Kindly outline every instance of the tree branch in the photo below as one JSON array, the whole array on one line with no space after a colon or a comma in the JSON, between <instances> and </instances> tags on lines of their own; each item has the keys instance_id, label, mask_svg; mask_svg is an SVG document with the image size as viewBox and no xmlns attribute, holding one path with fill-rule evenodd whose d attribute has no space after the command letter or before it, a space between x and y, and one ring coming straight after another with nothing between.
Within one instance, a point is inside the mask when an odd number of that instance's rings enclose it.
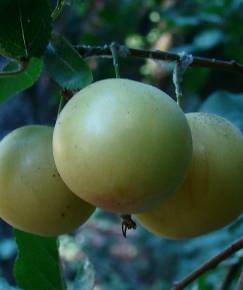
<instances>
[{"instance_id":1,"label":"tree branch","mask_svg":"<svg viewBox=\"0 0 243 290\"><path fill-rule=\"evenodd\" d=\"M117 45L118 49L119 56L122 57L147 58L149 59L169 61L180 61L180 54L178 54L156 50L149 50L129 48L123 45ZM226 71L243 74L243 64L238 63L234 60L229 61L217 60L213 58L212 59L208 58L194 56L192 62L189 66L198 67L202 67ZM86 57L111 56L111 51L109 45L101 46L87 46L84 45L80 46L75 47L81 56Z\"/></svg>"},{"instance_id":2,"label":"tree branch","mask_svg":"<svg viewBox=\"0 0 243 290\"><path fill-rule=\"evenodd\" d=\"M238 283L236 287L236 290L243 290L243 268L242 271L240 275L240 277Z\"/></svg>"},{"instance_id":3,"label":"tree branch","mask_svg":"<svg viewBox=\"0 0 243 290\"><path fill-rule=\"evenodd\" d=\"M219 289L220 290L228 290L231 285L234 278L235 278L235 273L236 275L237 271L241 264L241 263L240 259L239 261L234 263L231 265L230 266L225 277L225 278L222 283Z\"/></svg>"},{"instance_id":4,"label":"tree branch","mask_svg":"<svg viewBox=\"0 0 243 290\"><path fill-rule=\"evenodd\" d=\"M202 274L214 268L221 262L226 259L232 254L237 251L243 248L243 237L233 243L215 256L203 264L198 268L192 272L190 274L180 281L174 283L173 290L179 290L183 289L189 284L195 280Z\"/></svg>"}]
</instances>

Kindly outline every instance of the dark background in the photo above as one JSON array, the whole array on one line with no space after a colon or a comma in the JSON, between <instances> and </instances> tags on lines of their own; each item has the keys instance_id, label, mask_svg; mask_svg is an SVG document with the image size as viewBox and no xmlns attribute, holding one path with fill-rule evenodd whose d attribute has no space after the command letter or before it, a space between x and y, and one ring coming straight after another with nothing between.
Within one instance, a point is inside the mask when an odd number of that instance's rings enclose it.
<instances>
[{"instance_id":1,"label":"dark background","mask_svg":"<svg viewBox=\"0 0 243 290\"><path fill-rule=\"evenodd\" d=\"M235 60L243 63L243 0L195 0L139 1L135 0L105 1L100 0L92 1L68 0L63 14L54 27L74 44L103 45L116 41L133 48L157 49L180 53L181 52L225 60ZM127 240L122 237L119 217L103 211L97 211L94 217L74 234L61 237L61 246L60 250L65 274L70 290L121 290L148 289L153 290L168 289L173 281L181 278L187 273L235 239L243 232L242 219L226 228L204 236L185 241L171 241L154 236L140 227L134 232L129 232ZM185 102L185 111L201 111L214 112L225 117L243 130L243 95L242 91L243 75L201 68L188 68L183 78L183 90ZM43 73L41 78L35 86L12 98L0 106L0 138L15 128L27 124L37 123L42 124L54 124L57 112L59 88L52 82L47 74ZM175 94L172 78L173 64L157 61L128 58L119 60L121 76L153 84L164 90L174 98ZM14 284L12 273L13 262L16 254L16 249L12 234L12 229L0 220L0 290L10 290ZM217 269L204 275L188 289L201 289L205 290L218 289L224 278L228 268L242 259L243 253L241 252L221 264ZM111 58L90 58L88 62L94 74L94 81L115 76ZM235 282L239 274L238 271L235 276ZM2 66L5 60L0 59Z\"/></svg>"}]
</instances>

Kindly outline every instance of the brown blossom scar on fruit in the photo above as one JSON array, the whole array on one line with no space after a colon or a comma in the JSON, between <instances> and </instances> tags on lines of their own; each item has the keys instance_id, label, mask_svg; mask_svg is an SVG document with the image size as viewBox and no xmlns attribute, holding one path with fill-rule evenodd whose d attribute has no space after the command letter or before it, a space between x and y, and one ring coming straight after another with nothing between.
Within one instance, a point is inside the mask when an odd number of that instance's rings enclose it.
<instances>
[{"instance_id":1,"label":"brown blossom scar on fruit","mask_svg":"<svg viewBox=\"0 0 243 290\"><path fill-rule=\"evenodd\" d=\"M121 215L122 221L122 232L125 239L127 235L127 230L133 229L134 231L136 228L136 223L132 220L131 215Z\"/></svg>"}]
</instances>

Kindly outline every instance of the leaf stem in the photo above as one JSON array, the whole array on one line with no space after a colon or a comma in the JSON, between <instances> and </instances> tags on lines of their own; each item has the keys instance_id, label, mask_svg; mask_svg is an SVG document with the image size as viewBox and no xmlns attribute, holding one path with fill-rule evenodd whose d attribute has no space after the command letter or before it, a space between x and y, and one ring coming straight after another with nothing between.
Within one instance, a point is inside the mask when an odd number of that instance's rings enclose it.
<instances>
[{"instance_id":1,"label":"leaf stem","mask_svg":"<svg viewBox=\"0 0 243 290\"><path fill-rule=\"evenodd\" d=\"M54 21L60 16L65 5L65 0L57 0L56 6L52 13L51 18L52 16L53 21Z\"/></svg>"}]
</instances>

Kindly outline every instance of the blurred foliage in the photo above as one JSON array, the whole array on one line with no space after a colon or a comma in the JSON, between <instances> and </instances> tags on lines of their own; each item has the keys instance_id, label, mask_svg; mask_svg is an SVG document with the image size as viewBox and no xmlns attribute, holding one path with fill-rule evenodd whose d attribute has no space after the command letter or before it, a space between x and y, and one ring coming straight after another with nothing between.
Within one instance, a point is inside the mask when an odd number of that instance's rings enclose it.
<instances>
[{"instance_id":1,"label":"blurred foliage","mask_svg":"<svg viewBox=\"0 0 243 290\"><path fill-rule=\"evenodd\" d=\"M164 289L169 289L173 281L181 278L200 264L212 256L242 234L243 226L243 218L239 219L238 222L219 231L189 240L181 241L173 241L154 236L144 230L139 225L137 230L128 233L128 239L124 239L121 233L121 225L119 219L115 216L106 212L100 211L96 211L96 213L89 222L78 230L74 236L61 236L61 247L60 251L67 280L70 288L75 283L75 289L80 289L81 285L85 285L84 289L91 290L95 284L95 289L104 290L120 289L125 290L140 289L144 290L149 289L157 290ZM203 276L200 280L192 285L192 289L196 289L197 284L200 285L200 289L216 289L215 286L221 283L230 265L242 258L242 254L234 254L226 263L222 263L215 271L211 271ZM203 288L207 284L214 288Z\"/></svg>"},{"instance_id":2,"label":"blurred foliage","mask_svg":"<svg viewBox=\"0 0 243 290\"><path fill-rule=\"evenodd\" d=\"M186 52L195 55L227 60L234 59L243 63L242 36L243 14L243 0L181 0L122 0L118 1L104 0L67 0L63 14L55 24L55 30L63 35L73 44L102 45L117 41L136 48L157 49L175 52ZM60 249L62 264L69 290L79 289L84 290L132 290L136 289L168 290L172 282L179 279L241 235L243 231L243 217L230 226L207 235L184 241L171 241L154 236L139 227L136 231L129 232L127 240L123 238L119 218L107 212L97 211L94 217L74 234L60 237ZM184 75L183 88L186 111L200 111L213 112L227 118L243 130L242 75L200 68L189 68ZM39 81L29 89L11 98L0 106L0 137L19 126L31 123L54 124L58 107L59 89L47 73L43 73ZM156 85L175 97L172 79L173 64L160 61L127 58L119 60L121 76L139 80ZM1 221L0 228L0 289L13 290L9 284L14 285L11 269L16 251L10 228ZM234 263L242 260L243 252L241 251L213 270L205 274L187 289L192 290L207 290L216 289L222 282L230 266ZM88 63L96 80L115 76L111 58L89 58ZM5 58L0 58L0 68L4 67L9 60ZM238 271L229 290L233 290L239 275Z\"/></svg>"}]
</instances>

